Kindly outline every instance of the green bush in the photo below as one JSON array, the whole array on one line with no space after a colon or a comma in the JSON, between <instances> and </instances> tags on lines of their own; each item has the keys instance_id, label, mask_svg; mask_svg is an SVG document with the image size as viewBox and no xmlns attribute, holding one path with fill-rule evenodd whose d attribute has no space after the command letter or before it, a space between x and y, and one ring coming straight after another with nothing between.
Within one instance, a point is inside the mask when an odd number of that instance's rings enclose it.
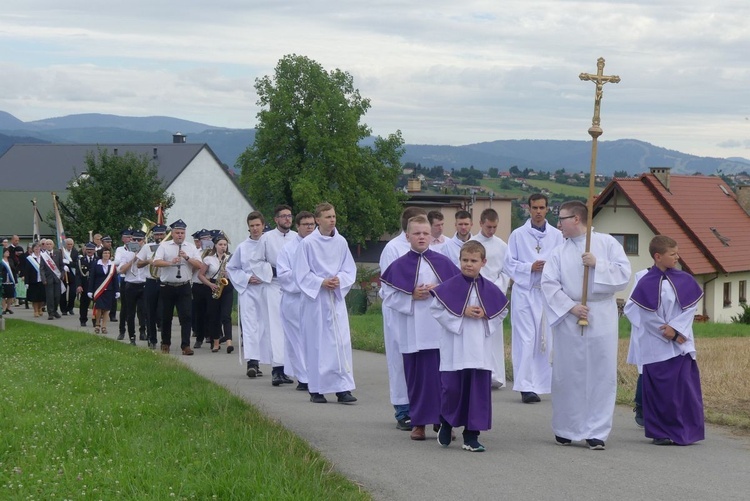
<instances>
[{"instance_id":1,"label":"green bush","mask_svg":"<svg viewBox=\"0 0 750 501\"><path fill-rule=\"evenodd\" d=\"M746 303L741 303L743 310L742 314L732 317L731 319L733 323L750 324L750 306Z\"/></svg>"}]
</instances>

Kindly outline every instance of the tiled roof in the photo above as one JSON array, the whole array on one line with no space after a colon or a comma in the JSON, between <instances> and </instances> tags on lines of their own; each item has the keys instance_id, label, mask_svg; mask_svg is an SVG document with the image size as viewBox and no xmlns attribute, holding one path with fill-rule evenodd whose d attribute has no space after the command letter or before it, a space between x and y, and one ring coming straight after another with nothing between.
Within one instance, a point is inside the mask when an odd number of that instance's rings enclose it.
<instances>
[{"instance_id":1,"label":"tiled roof","mask_svg":"<svg viewBox=\"0 0 750 501\"><path fill-rule=\"evenodd\" d=\"M594 203L594 212L618 190L626 197L648 226L657 234L669 235L677 241L682 263L686 270L694 274L739 272L750 270L750 217L740 205L730 187L720 177L670 175L668 191L653 174L644 174L637 178L614 179L604 190Z\"/></svg>"}]
</instances>

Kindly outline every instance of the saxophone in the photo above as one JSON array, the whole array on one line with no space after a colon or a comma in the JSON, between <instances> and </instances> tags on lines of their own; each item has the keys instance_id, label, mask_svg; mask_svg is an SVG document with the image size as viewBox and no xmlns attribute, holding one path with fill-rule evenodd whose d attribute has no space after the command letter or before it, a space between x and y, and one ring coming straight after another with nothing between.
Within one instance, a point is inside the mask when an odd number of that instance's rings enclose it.
<instances>
[{"instance_id":1,"label":"saxophone","mask_svg":"<svg viewBox=\"0 0 750 501\"><path fill-rule=\"evenodd\" d=\"M217 282L218 288L212 292L212 299L219 299L221 296L225 287L229 284L229 280L226 277L225 267L228 260L226 254L222 259L217 276Z\"/></svg>"}]
</instances>

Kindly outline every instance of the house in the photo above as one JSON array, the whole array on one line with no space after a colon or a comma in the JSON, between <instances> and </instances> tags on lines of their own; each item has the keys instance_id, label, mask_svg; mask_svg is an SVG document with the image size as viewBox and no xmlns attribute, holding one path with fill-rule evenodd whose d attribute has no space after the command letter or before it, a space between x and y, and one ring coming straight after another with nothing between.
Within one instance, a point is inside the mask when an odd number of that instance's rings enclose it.
<instances>
[{"instance_id":1,"label":"house","mask_svg":"<svg viewBox=\"0 0 750 501\"><path fill-rule=\"evenodd\" d=\"M604 189L594 202L593 224L597 231L611 234L622 243L629 258L634 273L651 265L652 261L648 251L649 242L654 235L663 234L674 238L678 244L681 267L693 275L705 291L697 312L712 321L726 323L743 311L742 305L747 303L747 285L750 278L750 218L750 187L742 187L736 196L727 184L719 177L671 175L669 168L651 168L650 173L633 178L614 178ZM627 290L619 294L618 298L627 298L633 283Z\"/></svg>"},{"instance_id":2,"label":"house","mask_svg":"<svg viewBox=\"0 0 750 501\"><path fill-rule=\"evenodd\" d=\"M64 202L68 185L85 172L85 157L90 152L96 154L100 148L115 156L130 152L139 156L147 155L155 165L167 191L175 196L175 204L168 210L167 223L181 218L188 226L188 233L204 228L224 230L230 240L232 248L247 237L246 215L253 210L253 205L208 145L186 143L183 135L175 134L173 144L14 144L0 159L0 177L3 181L0 191L0 235L18 234L24 241L30 240L32 231L32 210L30 200L36 197L43 221L41 233L48 236L54 235L54 220L46 219L52 208L51 192L56 192Z\"/></svg>"}]
</instances>

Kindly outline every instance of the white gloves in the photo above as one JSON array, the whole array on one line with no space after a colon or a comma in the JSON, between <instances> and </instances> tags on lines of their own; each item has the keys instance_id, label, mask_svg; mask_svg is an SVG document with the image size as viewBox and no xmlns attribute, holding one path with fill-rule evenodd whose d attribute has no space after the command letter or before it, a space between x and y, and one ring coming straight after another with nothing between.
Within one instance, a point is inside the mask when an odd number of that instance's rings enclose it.
<instances>
[{"instance_id":1,"label":"white gloves","mask_svg":"<svg viewBox=\"0 0 750 501\"><path fill-rule=\"evenodd\" d=\"M93 294L92 292L88 292L87 295L89 298L93 298Z\"/></svg>"},{"instance_id":2,"label":"white gloves","mask_svg":"<svg viewBox=\"0 0 750 501\"><path fill-rule=\"evenodd\" d=\"M120 298L120 293L118 292L115 293L115 298L118 299Z\"/></svg>"}]
</instances>

